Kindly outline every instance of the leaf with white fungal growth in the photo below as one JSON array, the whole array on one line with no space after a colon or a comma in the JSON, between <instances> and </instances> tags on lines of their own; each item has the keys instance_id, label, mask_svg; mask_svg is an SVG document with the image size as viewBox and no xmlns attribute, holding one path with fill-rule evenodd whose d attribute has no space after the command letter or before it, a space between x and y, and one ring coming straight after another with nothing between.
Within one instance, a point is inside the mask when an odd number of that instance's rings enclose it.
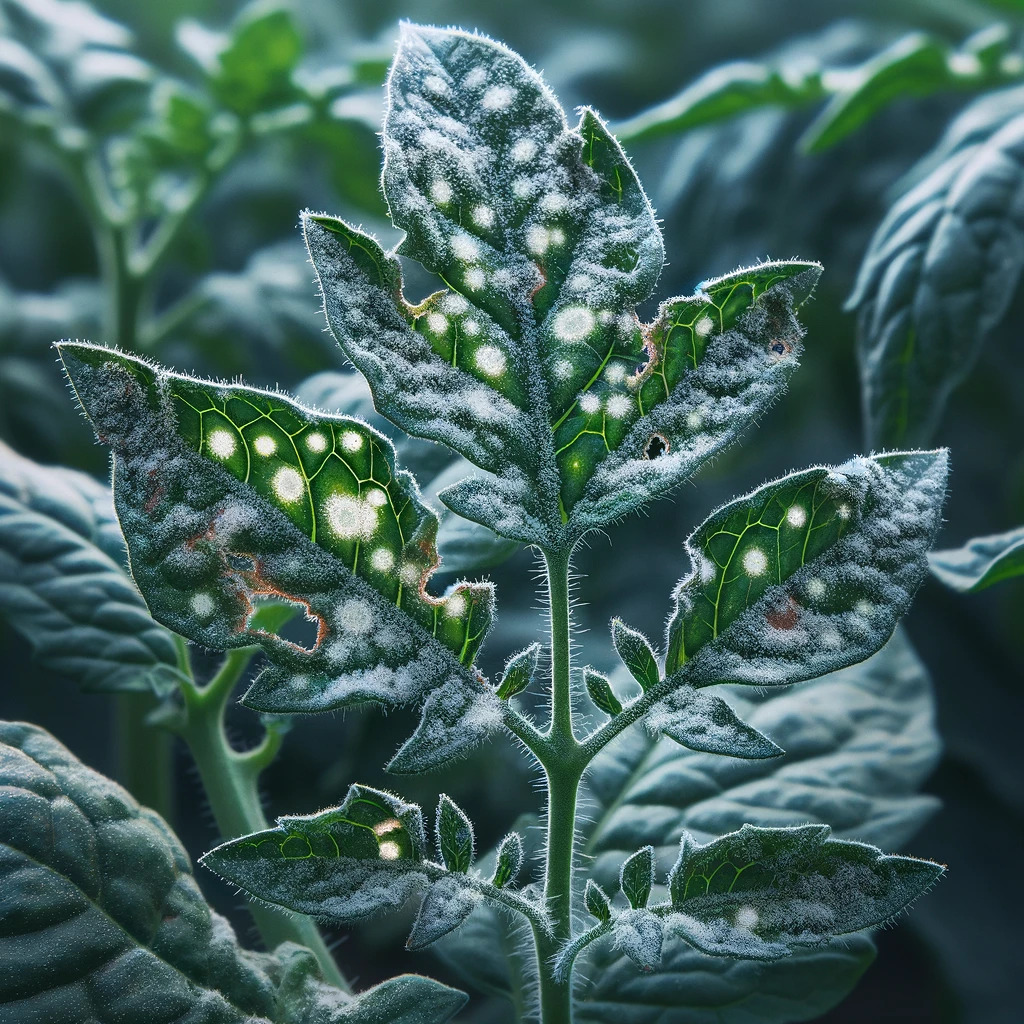
<instances>
[{"instance_id":1,"label":"leaf with white fungal growth","mask_svg":"<svg viewBox=\"0 0 1024 1024\"><path fill-rule=\"evenodd\" d=\"M598 884L591 879L588 879L584 894L584 904L588 912L600 922L604 922L610 919L612 911L611 902L608 896Z\"/></svg>"},{"instance_id":2,"label":"leaf with white fungal growth","mask_svg":"<svg viewBox=\"0 0 1024 1024\"><path fill-rule=\"evenodd\" d=\"M459 583L437 599L425 587L438 562L434 544L438 519L421 500L413 478L396 468L391 442L357 419L313 413L281 395L236 385L203 382L154 367L140 359L85 344L61 344L58 349L76 393L99 436L114 449L116 507L129 549L132 573L157 620L200 644L220 649L259 644L272 664L243 698L250 707L269 712L321 711L370 700L392 705L413 701L440 685L460 690L471 704L494 700L470 666L490 624L494 594L491 585ZM303 610L314 634L305 646L252 626L253 610L265 599L284 600Z\"/></svg>"},{"instance_id":3,"label":"leaf with white fungal growth","mask_svg":"<svg viewBox=\"0 0 1024 1024\"><path fill-rule=\"evenodd\" d=\"M655 970L661 962L664 931L663 922L649 910L635 908L616 914L613 919L612 934L615 947L627 955L646 973Z\"/></svg>"},{"instance_id":4,"label":"leaf with white fungal growth","mask_svg":"<svg viewBox=\"0 0 1024 1024\"><path fill-rule=\"evenodd\" d=\"M524 857L523 843L520 834L512 832L503 838L497 850L495 868L492 883L495 887L500 889L515 881L521 869Z\"/></svg>"},{"instance_id":5,"label":"leaf with white fungal growth","mask_svg":"<svg viewBox=\"0 0 1024 1024\"><path fill-rule=\"evenodd\" d=\"M780 757L785 751L757 730L741 721L727 702L717 695L688 686L681 686L656 703L644 718L645 725L653 733L662 732L684 746L696 751L721 754L749 759Z\"/></svg>"},{"instance_id":6,"label":"leaf with white fungal growth","mask_svg":"<svg viewBox=\"0 0 1024 1024\"><path fill-rule=\"evenodd\" d=\"M821 267L805 262L767 264L708 283L694 298L669 301L653 325L641 326L634 308L652 294L665 254L655 217L629 162L597 114L585 109L574 128L538 75L505 46L472 34L406 25L390 76L383 181L393 223L407 233L397 251L420 262L447 286L416 305L405 300L398 258L370 236L334 218L305 214L305 238L320 281L328 324L347 355L368 379L378 408L407 432L446 444L489 474L447 487L440 497L454 511L514 540L557 546L634 509L685 479L776 397L795 362L801 332L791 310L810 293Z\"/></svg>"},{"instance_id":7,"label":"leaf with white fungal growth","mask_svg":"<svg viewBox=\"0 0 1024 1024\"><path fill-rule=\"evenodd\" d=\"M450 872L466 873L472 864L474 853L474 836L472 824L466 814L447 795L441 794L436 814L436 828L438 851L443 862Z\"/></svg>"},{"instance_id":8,"label":"leaf with white fungal growth","mask_svg":"<svg viewBox=\"0 0 1024 1024\"><path fill-rule=\"evenodd\" d=\"M645 691L656 685L662 679L656 656L647 638L638 631L624 624L620 618L614 618L611 623L611 631L613 644L620 658L633 677Z\"/></svg>"},{"instance_id":9,"label":"leaf with white fungal growth","mask_svg":"<svg viewBox=\"0 0 1024 1024\"><path fill-rule=\"evenodd\" d=\"M678 859L669 876L670 904L657 909L664 915L666 928L707 954L768 961L790 955L794 947L813 945L889 922L940 878L945 869L936 863L905 856L889 856L870 845L831 838L828 825L809 825L790 828L765 828L745 824L740 830L702 846L684 834Z\"/></svg>"},{"instance_id":10,"label":"leaf with white fungal growth","mask_svg":"<svg viewBox=\"0 0 1024 1024\"><path fill-rule=\"evenodd\" d=\"M506 700L524 691L532 682L536 673L539 659L540 647L539 643L534 643L524 650L512 656L507 662L499 685L496 692L499 699Z\"/></svg>"},{"instance_id":11,"label":"leaf with white fungal growth","mask_svg":"<svg viewBox=\"0 0 1024 1024\"><path fill-rule=\"evenodd\" d=\"M412 951L423 949L461 925L469 916L482 899L481 893L466 886L463 879L450 875L441 878L432 884L427 890L406 944L407 948Z\"/></svg>"},{"instance_id":12,"label":"leaf with white fungal growth","mask_svg":"<svg viewBox=\"0 0 1024 1024\"><path fill-rule=\"evenodd\" d=\"M1001 581L1024 575L1024 526L1001 534L974 538L961 548L933 552L930 556L931 569L934 575L947 586L957 591L975 593Z\"/></svg>"},{"instance_id":13,"label":"leaf with white fungal growth","mask_svg":"<svg viewBox=\"0 0 1024 1024\"><path fill-rule=\"evenodd\" d=\"M812 468L772 482L718 510L687 539L686 548L694 569L675 590L675 610L669 621L666 676L697 687L725 681L755 685L781 685L816 677L864 659L885 644L927 572L927 554L939 526L948 470L946 450L858 457L841 466Z\"/></svg>"},{"instance_id":14,"label":"leaf with white fungal growth","mask_svg":"<svg viewBox=\"0 0 1024 1024\"><path fill-rule=\"evenodd\" d=\"M200 858L204 865L259 900L330 921L349 922L400 906L428 881L424 858L426 845L420 808L388 793L353 784L341 806L311 815L281 817L276 827L224 843Z\"/></svg>"},{"instance_id":15,"label":"leaf with white fungal growth","mask_svg":"<svg viewBox=\"0 0 1024 1024\"><path fill-rule=\"evenodd\" d=\"M588 666L583 669L583 678L589 696L597 708L611 717L618 715L622 710L622 705L612 690L610 682L607 677Z\"/></svg>"},{"instance_id":16,"label":"leaf with white fungal growth","mask_svg":"<svg viewBox=\"0 0 1024 1024\"><path fill-rule=\"evenodd\" d=\"M623 864L620 871L620 886L631 907L638 909L646 907L654 881L654 848L648 845L630 856Z\"/></svg>"}]
</instances>

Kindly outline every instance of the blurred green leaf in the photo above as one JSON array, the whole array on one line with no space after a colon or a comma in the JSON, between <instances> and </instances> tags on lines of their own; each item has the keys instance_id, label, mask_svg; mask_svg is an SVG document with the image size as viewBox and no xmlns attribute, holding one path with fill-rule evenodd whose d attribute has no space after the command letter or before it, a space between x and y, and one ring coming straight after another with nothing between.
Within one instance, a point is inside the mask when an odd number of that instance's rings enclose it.
<instances>
[{"instance_id":1,"label":"blurred green leaf","mask_svg":"<svg viewBox=\"0 0 1024 1024\"><path fill-rule=\"evenodd\" d=\"M933 574L946 585L957 591L974 593L998 583L1024 574L1024 526L1002 534L972 538L961 548L931 552L929 558Z\"/></svg>"}]
</instances>

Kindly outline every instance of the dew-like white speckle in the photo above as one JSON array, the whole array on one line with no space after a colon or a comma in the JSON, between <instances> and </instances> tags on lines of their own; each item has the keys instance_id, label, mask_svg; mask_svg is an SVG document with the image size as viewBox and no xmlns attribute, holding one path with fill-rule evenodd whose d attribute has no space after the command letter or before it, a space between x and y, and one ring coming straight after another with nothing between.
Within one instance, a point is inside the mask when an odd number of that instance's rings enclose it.
<instances>
[{"instance_id":1,"label":"dew-like white speckle","mask_svg":"<svg viewBox=\"0 0 1024 1024\"><path fill-rule=\"evenodd\" d=\"M324 501L323 510L329 526L336 536L345 540L370 537L377 528L378 513L375 507L349 494L343 493L333 493Z\"/></svg>"},{"instance_id":2,"label":"dew-like white speckle","mask_svg":"<svg viewBox=\"0 0 1024 1024\"><path fill-rule=\"evenodd\" d=\"M444 315L438 312L429 312L426 317L428 329L435 334L444 334L448 326L448 320Z\"/></svg>"},{"instance_id":3,"label":"dew-like white speckle","mask_svg":"<svg viewBox=\"0 0 1024 1024\"><path fill-rule=\"evenodd\" d=\"M395 556L391 550L382 547L374 550L370 557L371 566L378 572L387 572L392 568L395 562Z\"/></svg>"},{"instance_id":4,"label":"dew-like white speckle","mask_svg":"<svg viewBox=\"0 0 1024 1024\"><path fill-rule=\"evenodd\" d=\"M480 331L480 323L476 320L471 318L468 319L461 325L463 333L468 337L474 337L478 335Z\"/></svg>"},{"instance_id":5,"label":"dew-like white speckle","mask_svg":"<svg viewBox=\"0 0 1024 1024\"><path fill-rule=\"evenodd\" d=\"M583 306L566 306L556 315L553 322L553 329L555 334L560 340L569 342L583 340L593 331L596 325L596 321L593 311Z\"/></svg>"},{"instance_id":6,"label":"dew-like white speckle","mask_svg":"<svg viewBox=\"0 0 1024 1024\"><path fill-rule=\"evenodd\" d=\"M493 85L486 90L481 100L481 105L486 109L492 111L506 110L514 101L516 96L516 90L506 85Z\"/></svg>"},{"instance_id":7,"label":"dew-like white speckle","mask_svg":"<svg viewBox=\"0 0 1024 1024\"><path fill-rule=\"evenodd\" d=\"M445 312L454 315L460 315L466 312L469 308L469 304L465 297L455 292L450 292L442 298L441 306Z\"/></svg>"},{"instance_id":8,"label":"dew-like white speckle","mask_svg":"<svg viewBox=\"0 0 1024 1024\"><path fill-rule=\"evenodd\" d=\"M305 493L305 484L301 475L293 467L285 466L277 470L272 480L272 487L279 500L289 503L299 500Z\"/></svg>"},{"instance_id":9,"label":"dew-like white speckle","mask_svg":"<svg viewBox=\"0 0 1024 1024\"><path fill-rule=\"evenodd\" d=\"M275 439L268 435L261 435L254 440L253 446L257 454L264 457L268 457L274 454L277 448L277 443Z\"/></svg>"},{"instance_id":10,"label":"dew-like white speckle","mask_svg":"<svg viewBox=\"0 0 1024 1024\"><path fill-rule=\"evenodd\" d=\"M756 927L759 920L759 916L757 910L751 906L740 906L737 911L735 921L737 927L745 930L750 931Z\"/></svg>"},{"instance_id":11,"label":"dew-like white speckle","mask_svg":"<svg viewBox=\"0 0 1024 1024\"><path fill-rule=\"evenodd\" d=\"M554 227L549 229L549 245L556 247L561 246L565 241L565 235L561 228Z\"/></svg>"},{"instance_id":12,"label":"dew-like white speckle","mask_svg":"<svg viewBox=\"0 0 1024 1024\"><path fill-rule=\"evenodd\" d=\"M446 205L451 201L453 194L450 184L445 179L435 179L431 185L431 197L438 205Z\"/></svg>"},{"instance_id":13,"label":"dew-like white speckle","mask_svg":"<svg viewBox=\"0 0 1024 1024\"><path fill-rule=\"evenodd\" d=\"M475 67L467 74L463 80L463 87L467 89L476 89L483 85L487 79L487 74L485 69L481 67Z\"/></svg>"},{"instance_id":14,"label":"dew-like white speckle","mask_svg":"<svg viewBox=\"0 0 1024 1024\"><path fill-rule=\"evenodd\" d=\"M543 255L547 250L551 242L550 233L548 228L539 224L531 224L526 231L526 246L528 250L535 255Z\"/></svg>"},{"instance_id":15,"label":"dew-like white speckle","mask_svg":"<svg viewBox=\"0 0 1024 1024\"><path fill-rule=\"evenodd\" d=\"M842 638L836 630L832 629L825 629L820 635L819 639L823 646L830 649L839 649L842 645Z\"/></svg>"},{"instance_id":16,"label":"dew-like white speckle","mask_svg":"<svg viewBox=\"0 0 1024 1024\"><path fill-rule=\"evenodd\" d=\"M696 568L701 582L707 584L716 577L716 568L715 563L701 552L697 552L697 564Z\"/></svg>"},{"instance_id":17,"label":"dew-like white speckle","mask_svg":"<svg viewBox=\"0 0 1024 1024\"><path fill-rule=\"evenodd\" d=\"M616 362L608 364L604 375L607 381L613 384L620 384L625 378L626 374L626 370L622 363Z\"/></svg>"},{"instance_id":18,"label":"dew-like white speckle","mask_svg":"<svg viewBox=\"0 0 1024 1024\"><path fill-rule=\"evenodd\" d=\"M786 520L791 527L798 528L803 527L807 521L807 513L805 508L800 505L793 505L788 510L786 516Z\"/></svg>"},{"instance_id":19,"label":"dew-like white speckle","mask_svg":"<svg viewBox=\"0 0 1024 1024\"><path fill-rule=\"evenodd\" d=\"M305 442L309 450L315 453L321 453L326 449L327 443L325 436L319 432L313 432L306 436Z\"/></svg>"},{"instance_id":20,"label":"dew-like white speckle","mask_svg":"<svg viewBox=\"0 0 1024 1024\"><path fill-rule=\"evenodd\" d=\"M465 596L461 593L457 593L446 599L444 610L446 616L450 618L461 618L466 613L467 607L467 602Z\"/></svg>"},{"instance_id":21,"label":"dew-like white speckle","mask_svg":"<svg viewBox=\"0 0 1024 1024\"><path fill-rule=\"evenodd\" d=\"M590 415L598 412L601 408L601 401L598 395L588 391L580 395L579 400L579 408L586 414Z\"/></svg>"},{"instance_id":22,"label":"dew-like white speckle","mask_svg":"<svg viewBox=\"0 0 1024 1024\"><path fill-rule=\"evenodd\" d=\"M483 228L489 228L493 226L495 222L495 211L489 206L481 204L474 207L471 214L472 219L474 223Z\"/></svg>"},{"instance_id":23,"label":"dew-like white speckle","mask_svg":"<svg viewBox=\"0 0 1024 1024\"><path fill-rule=\"evenodd\" d=\"M360 598L352 598L343 602L338 609L337 616L337 622L340 628L349 634L362 635L366 633L372 628L374 620L373 609L367 601Z\"/></svg>"},{"instance_id":24,"label":"dew-like white speckle","mask_svg":"<svg viewBox=\"0 0 1024 1024\"><path fill-rule=\"evenodd\" d=\"M568 290L577 293L583 293L589 290L593 283L591 278L584 274L574 274L567 282L566 286Z\"/></svg>"},{"instance_id":25,"label":"dew-like white speckle","mask_svg":"<svg viewBox=\"0 0 1024 1024\"><path fill-rule=\"evenodd\" d=\"M820 599L825 596L827 589L825 582L821 579L817 577L812 577L805 583L805 589L808 596L813 599Z\"/></svg>"},{"instance_id":26,"label":"dew-like white speckle","mask_svg":"<svg viewBox=\"0 0 1024 1024\"><path fill-rule=\"evenodd\" d=\"M214 599L209 593L201 592L193 595L190 602L193 613L199 618L206 619L210 617L215 610L216 606Z\"/></svg>"},{"instance_id":27,"label":"dew-like white speckle","mask_svg":"<svg viewBox=\"0 0 1024 1024\"><path fill-rule=\"evenodd\" d=\"M757 577L763 575L766 571L768 567L768 560L764 551L757 547L751 547L744 553L742 561L743 568L747 575L751 577Z\"/></svg>"},{"instance_id":28,"label":"dew-like white speckle","mask_svg":"<svg viewBox=\"0 0 1024 1024\"><path fill-rule=\"evenodd\" d=\"M229 431L221 427L212 431L207 438L207 445L212 454L221 459L227 459L233 455L237 447L235 436Z\"/></svg>"},{"instance_id":29,"label":"dew-like white speckle","mask_svg":"<svg viewBox=\"0 0 1024 1024\"><path fill-rule=\"evenodd\" d=\"M399 575L403 584L410 587L418 587L421 573L419 568L414 563L406 563L401 567Z\"/></svg>"},{"instance_id":30,"label":"dew-like white speckle","mask_svg":"<svg viewBox=\"0 0 1024 1024\"><path fill-rule=\"evenodd\" d=\"M624 336L628 336L632 334L637 325L637 319L632 315L628 313L623 313L618 318L617 324L620 333Z\"/></svg>"},{"instance_id":31,"label":"dew-like white speckle","mask_svg":"<svg viewBox=\"0 0 1024 1024\"><path fill-rule=\"evenodd\" d=\"M467 287L471 290L476 291L480 289L484 286L486 279L484 270L479 267L471 267L466 272L464 276L464 281Z\"/></svg>"},{"instance_id":32,"label":"dew-like white speckle","mask_svg":"<svg viewBox=\"0 0 1024 1024\"><path fill-rule=\"evenodd\" d=\"M851 512L849 505L844 503L837 507L837 514L840 518L845 520L850 518Z\"/></svg>"},{"instance_id":33,"label":"dew-like white speckle","mask_svg":"<svg viewBox=\"0 0 1024 1024\"><path fill-rule=\"evenodd\" d=\"M699 318L694 325L694 331L698 337L704 338L711 334L714 325L712 319L706 315Z\"/></svg>"},{"instance_id":34,"label":"dew-like white speckle","mask_svg":"<svg viewBox=\"0 0 1024 1024\"><path fill-rule=\"evenodd\" d=\"M477 242L467 234L461 233L453 236L451 240L451 246L453 255L458 259L465 262L471 262L479 258L479 246Z\"/></svg>"},{"instance_id":35,"label":"dew-like white speckle","mask_svg":"<svg viewBox=\"0 0 1024 1024\"><path fill-rule=\"evenodd\" d=\"M524 176L517 176L511 183L513 194L520 199L525 199L532 195L535 188L535 184L531 178Z\"/></svg>"},{"instance_id":36,"label":"dew-like white speckle","mask_svg":"<svg viewBox=\"0 0 1024 1024\"><path fill-rule=\"evenodd\" d=\"M686 421L687 427L691 430L696 431L702 426L704 421L703 416L699 411L694 410L687 414Z\"/></svg>"},{"instance_id":37,"label":"dew-like white speckle","mask_svg":"<svg viewBox=\"0 0 1024 1024\"><path fill-rule=\"evenodd\" d=\"M485 345L477 349L474 355L474 361L478 369L487 376L499 376L504 373L507 365L507 357L501 349L492 345Z\"/></svg>"},{"instance_id":38,"label":"dew-like white speckle","mask_svg":"<svg viewBox=\"0 0 1024 1024\"><path fill-rule=\"evenodd\" d=\"M449 87L446 81L439 76L435 75L428 75L423 82L424 89L428 92L440 96L445 96L449 91Z\"/></svg>"},{"instance_id":39,"label":"dew-like white speckle","mask_svg":"<svg viewBox=\"0 0 1024 1024\"><path fill-rule=\"evenodd\" d=\"M518 163L524 163L530 161L536 154L538 150L537 144L533 139L527 138L520 138L513 146L510 152L512 160Z\"/></svg>"},{"instance_id":40,"label":"dew-like white speckle","mask_svg":"<svg viewBox=\"0 0 1024 1024\"><path fill-rule=\"evenodd\" d=\"M862 618L871 618L875 611L875 606L870 602L864 599L856 601L853 611Z\"/></svg>"},{"instance_id":41,"label":"dew-like white speckle","mask_svg":"<svg viewBox=\"0 0 1024 1024\"><path fill-rule=\"evenodd\" d=\"M571 377L574 368L571 361L564 359L557 360L553 367L553 376L559 380L565 380Z\"/></svg>"},{"instance_id":42,"label":"dew-like white speckle","mask_svg":"<svg viewBox=\"0 0 1024 1024\"><path fill-rule=\"evenodd\" d=\"M394 860L399 858L401 854L401 846L396 842L388 840L380 843L380 858L387 860Z\"/></svg>"},{"instance_id":43,"label":"dew-like white speckle","mask_svg":"<svg viewBox=\"0 0 1024 1024\"><path fill-rule=\"evenodd\" d=\"M341 443L344 450L353 453L359 451L363 447L364 439L362 435L354 431L345 431L341 437Z\"/></svg>"},{"instance_id":44,"label":"dew-like white speckle","mask_svg":"<svg viewBox=\"0 0 1024 1024\"><path fill-rule=\"evenodd\" d=\"M617 393L609 397L606 403L606 408L608 415L616 419L620 419L628 415L632 408L632 401L629 396Z\"/></svg>"},{"instance_id":45,"label":"dew-like white speckle","mask_svg":"<svg viewBox=\"0 0 1024 1024\"><path fill-rule=\"evenodd\" d=\"M388 497L386 492L380 488L372 488L365 494L365 500L372 506L379 508L388 504Z\"/></svg>"},{"instance_id":46,"label":"dew-like white speckle","mask_svg":"<svg viewBox=\"0 0 1024 1024\"><path fill-rule=\"evenodd\" d=\"M567 196L559 192L549 192L540 198L539 205L542 211L549 213L559 213L567 209L569 205L569 200Z\"/></svg>"}]
</instances>

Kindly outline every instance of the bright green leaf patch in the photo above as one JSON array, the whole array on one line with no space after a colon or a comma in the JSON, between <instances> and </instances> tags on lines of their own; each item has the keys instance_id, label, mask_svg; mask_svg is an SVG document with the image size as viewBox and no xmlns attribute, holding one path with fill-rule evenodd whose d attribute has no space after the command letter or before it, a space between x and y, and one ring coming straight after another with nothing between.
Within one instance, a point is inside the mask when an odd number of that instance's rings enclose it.
<instances>
[{"instance_id":1,"label":"bright green leaf patch","mask_svg":"<svg viewBox=\"0 0 1024 1024\"><path fill-rule=\"evenodd\" d=\"M670 908L665 917L666 927L706 953L753 959L773 959L789 955L793 946L816 944L841 935L884 924L935 883L945 870L939 864L909 857L884 855L876 847L831 838L828 825L773 829L746 825L742 829L702 847L686 835L681 842L679 858L669 877Z\"/></svg>"},{"instance_id":2,"label":"bright green leaf patch","mask_svg":"<svg viewBox=\"0 0 1024 1024\"><path fill-rule=\"evenodd\" d=\"M217 649L259 643L273 666L254 683L245 700L265 711L317 711L365 700L403 704L439 687L464 709L478 708L476 739L491 721L483 709L491 695L469 667L490 623L493 594L488 584L459 584L439 599L428 594L425 583L436 566L436 517L422 502L412 478L396 468L391 443L359 420L313 413L282 396L240 386L206 383L160 370L138 359L91 346L66 343L59 348L74 389L100 435L115 451L115 497L134 576L157 619L191 639ZM303 610L314 632L305 646L252 627L249 621L260 599L286 600Z\"/></svg>"},{"instance_id":3,"label":"bright green leaf patch","mask_svg":"<svg viewBox=\"0 0 1024 1024\"><path fill-rule=\"evenodd\" d=\"M801 333L792 310L809 295L821 267L801 261L765 264L707 283L693 298L668 301L653 325L641 325L633 311L653 290L665 255L653 212L624 153L595 113L586 109L574 129L538 76L515 53L479 36L407 26L392 70L384 135L384 185L394 223L407 233L398 251L420 262L448 287L416 305L404 299L399 261L369 235L325 215L305 215L306 240L320 280L328 323L346 353L369 380L378 407L406 431L447 444L489 474L452 485L440 495L454 511L511 538L552 547L621 516L684 480L773 401L796 363Z\"/></svg>"}]
</instances>

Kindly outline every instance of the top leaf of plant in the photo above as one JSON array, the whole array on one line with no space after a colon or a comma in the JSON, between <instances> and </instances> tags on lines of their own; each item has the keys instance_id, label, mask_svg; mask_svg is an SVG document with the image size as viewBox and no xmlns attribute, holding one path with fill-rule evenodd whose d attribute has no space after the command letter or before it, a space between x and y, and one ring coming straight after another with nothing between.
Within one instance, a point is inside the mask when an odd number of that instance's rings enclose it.
<instances>
[{"instance_id":1,"label":"top leaf of plant","mask_svg":"<svg viewBox=\"0 0 1024 1024\"><path fill-rule=\"evenodd\" d=\"M688 477L774 400L795 363L801 334L792 308L808 296L821 268L805 262L766 264L708 283L693 297L668 301L650 326L639 323L634 307L652 294L665 254L653 211L622 149L596 114L586 109L573 129L540 77L509 49L476 35L407 26L390 76L383 182L393 221L407 233L398 251L419 261L447 286L416 305L405 301L399 262L371 237L334 218L307 214L304 231L322 288L328 322L346 353L368 378L378 407L406 431L445 443L495 477L462 481L441 494L454 511L515 539L556 547L629 512Z\"/></svg>"}]
</instances>

